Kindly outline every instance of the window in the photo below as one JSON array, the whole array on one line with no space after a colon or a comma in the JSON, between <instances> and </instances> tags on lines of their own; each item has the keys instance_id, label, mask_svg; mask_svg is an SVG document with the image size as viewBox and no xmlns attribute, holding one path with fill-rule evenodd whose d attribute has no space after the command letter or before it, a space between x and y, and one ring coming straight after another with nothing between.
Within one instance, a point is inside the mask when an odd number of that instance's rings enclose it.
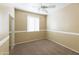
<instances>
[{"instance_id":1,"label":"window","mask_svg":"<svg viewBox=\"0 0 79 59\"><path fill-rule=\"evenodd\" d=\"M39 16L35 16L29 15L27 17L27 32L38 31L39 31Z\"/></svg>"}]
</instances>

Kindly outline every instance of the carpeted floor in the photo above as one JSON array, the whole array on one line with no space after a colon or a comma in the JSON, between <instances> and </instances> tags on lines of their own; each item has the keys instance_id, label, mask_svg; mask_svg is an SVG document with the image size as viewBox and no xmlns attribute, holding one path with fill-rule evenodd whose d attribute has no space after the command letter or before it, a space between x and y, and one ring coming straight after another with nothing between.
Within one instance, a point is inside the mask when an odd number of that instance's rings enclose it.
<instances>
[{"instance_id":1,"label":"carpeted floor","mask_svg":"<svg viewBox=\"0 0 79 59\"><path fill-rule=\"evenodd\" d=\"M15 55L77 55L78 53L72 51L62 46L48 40L37 40L39 41L35 41L28 43L27 43L16 45L14 49L12 54Z\"/></svg>"}]
</instances>

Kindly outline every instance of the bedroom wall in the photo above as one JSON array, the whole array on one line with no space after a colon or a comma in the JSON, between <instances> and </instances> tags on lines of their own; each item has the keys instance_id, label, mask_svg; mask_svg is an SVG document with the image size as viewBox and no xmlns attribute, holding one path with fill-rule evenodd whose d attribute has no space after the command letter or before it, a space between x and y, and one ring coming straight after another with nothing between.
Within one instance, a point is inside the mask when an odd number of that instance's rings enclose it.
<instances>
[{"instance_id":1,"label":"bedroom wall","mask_svg":"<svg viewBox=\"0 0 79 59\"><path fill-rule=\"evenodd\" d=\"M0 47L0 55L9 55L9 37ZM5 37L4 41L6 39Z\"/></svg>"},{"instance_id":2,"label":"bedroom wall","mask_svg":"<svg viewBox=\"0 0 79 59\"><path fill-rule=\"evenodd\" d=\"M48 16L47 23L47 27L48 33L47 31L48 38L49 40L54 41L65 46L66 47L67 47L77 52L79 52L79 45L78 47L79 43L79 4L71 4L69 5L54 12L51 12Z\"/></svg>"},{"instance_id":3,"label":"bedroom wall","mask_svg":"<svg viewBox=\"0 0 79 59\"><path fill-rule=\"evenodd\" d=\"M0 4L0 55L8 54L7 55L9 54L9 7L3 4Z\"/></svg>"},{"instance_id":4,"label":"bedroom wall","mask_svg":"<svg viewBox=\"0 0 79 59\"><path fill-rule=\"evenodd\" d=\"M40 39L46 39L46 15L44 15L32 13L25 11L17 9L15 11L15 32L16 30L15 35L15 43L17 44L23 42L27 42ZM35 15L41 16L40 17L40 31L38 32L26 32L27 30L27 25L26 20L27 22L27 16L28 14ZM19 32L18 33L18 31L19 31Z\"/></svg>"}]
</instances>

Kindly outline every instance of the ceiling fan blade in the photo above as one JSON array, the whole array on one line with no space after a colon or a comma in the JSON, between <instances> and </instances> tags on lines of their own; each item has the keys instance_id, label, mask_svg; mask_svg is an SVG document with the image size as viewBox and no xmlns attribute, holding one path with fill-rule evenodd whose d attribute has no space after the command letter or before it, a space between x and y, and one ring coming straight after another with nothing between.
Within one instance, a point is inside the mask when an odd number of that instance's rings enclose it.
<instances>
[{"instance_id":1,"label":"ceiling fan blade","mask_svg":"<svg viewBox=\"0 0 79 59\"><path fill-rule=\"evenodd\" d=\"M50 8L55 8L57 6L55 5L51 5L46 7Z\"/></svg>"}]
</instances>

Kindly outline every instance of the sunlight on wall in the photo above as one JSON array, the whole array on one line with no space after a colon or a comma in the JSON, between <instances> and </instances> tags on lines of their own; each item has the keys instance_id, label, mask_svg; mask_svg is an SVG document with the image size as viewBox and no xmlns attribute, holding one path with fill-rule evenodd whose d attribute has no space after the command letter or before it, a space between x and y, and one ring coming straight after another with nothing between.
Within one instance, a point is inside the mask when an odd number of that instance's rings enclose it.
<instances>
[{"instance_id":1,"label":"sunlight on wall","mask_svg":"<svg viewBox=\"0 0 79 59\"><path fill-rule=\"evenodd\" d=\"M0 33L4 32L1 30L3 29L2 26L3 28L2 21L2 17L0 13Z\"/></svg>"}]
</instances>

